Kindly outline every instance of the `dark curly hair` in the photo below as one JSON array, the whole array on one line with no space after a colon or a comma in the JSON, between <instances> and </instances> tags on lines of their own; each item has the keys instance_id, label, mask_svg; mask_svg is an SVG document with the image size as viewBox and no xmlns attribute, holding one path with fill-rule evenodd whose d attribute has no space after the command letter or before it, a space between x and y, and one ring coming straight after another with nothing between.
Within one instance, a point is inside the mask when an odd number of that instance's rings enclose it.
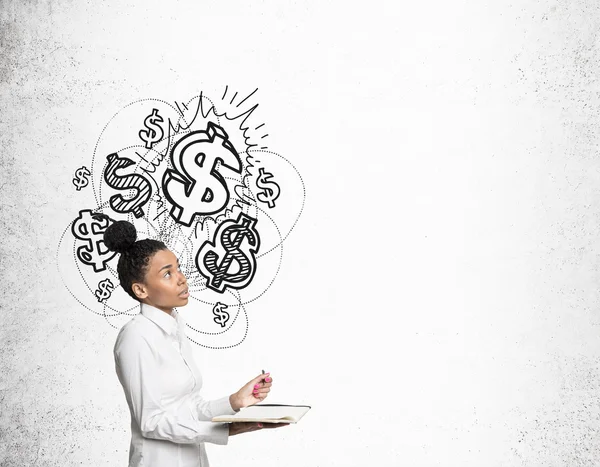
<instances>
[{"instance_id":1,"label":"dark curly hair","mask_svg":"<svg viewBox=\"0 0 600 467\"><path fill-rule=\"evenodd\" d=\"M140 301L133 291L132 286L135 282L144 282L150 260L157 251L168 249L163 242L157 240L147 239L136 241L137 233L133 224L127 221L114 221L104 232L104 242L108 250L120 253L117 268L120 284L127 293L138 302ZM98 215L112 220L102 213Z\"/></svg>"}]
</instances>

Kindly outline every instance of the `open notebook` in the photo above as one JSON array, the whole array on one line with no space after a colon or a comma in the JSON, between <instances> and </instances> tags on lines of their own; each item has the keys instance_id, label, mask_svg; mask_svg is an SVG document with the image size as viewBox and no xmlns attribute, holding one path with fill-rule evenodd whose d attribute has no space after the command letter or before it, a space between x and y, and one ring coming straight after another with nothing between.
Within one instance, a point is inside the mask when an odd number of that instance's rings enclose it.
<instances>
[{"instance_id":1,"label":"open notebook","mask_svg":"<svg viewBox=\"0 0 600 467\"><path fill-rule=\"evenodd\" d=\"M259 404L243 408L239 412L234 415L229 415L219 416L212 418L212 422L253 422L276 423L297 423L308 411L312 407L304 405Z\"/></svg>"}]
</instances>

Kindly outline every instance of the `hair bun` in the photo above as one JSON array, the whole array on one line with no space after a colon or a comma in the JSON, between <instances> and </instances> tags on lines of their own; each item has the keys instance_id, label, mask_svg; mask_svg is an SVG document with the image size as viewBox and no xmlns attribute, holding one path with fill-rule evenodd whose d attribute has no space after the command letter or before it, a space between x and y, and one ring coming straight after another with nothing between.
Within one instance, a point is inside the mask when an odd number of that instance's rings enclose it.
<instances>
[{"instance_id":1,"label":"hair bun","mask_svg":"<svg viewBox=\"0 0 600 467\"><path fill-rule=\"evenodd\" d=\"M104 242L109 251L114 251L118 253L123 253L129 249L135 242L137 237L137 233L133 224L127 221L120 220L113 223L104 231Z\"/></svg>"}]
</instances>

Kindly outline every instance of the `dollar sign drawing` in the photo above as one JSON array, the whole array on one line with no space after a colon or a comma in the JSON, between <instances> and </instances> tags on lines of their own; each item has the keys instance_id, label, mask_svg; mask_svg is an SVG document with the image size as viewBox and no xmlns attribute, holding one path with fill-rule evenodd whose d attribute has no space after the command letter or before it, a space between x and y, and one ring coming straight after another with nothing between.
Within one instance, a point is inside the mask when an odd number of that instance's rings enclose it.
<instances>
[{"instance_id":1,"label":"dollar sign drawing","mask_svg":"<svg viewBox=\"0 0 600 467\"><path fill-rule=\"evenodd\" d=\"M104 279L98 283L98 290L95 291L95 294L99 302L107 300L111 295L114 286L110 280L111 279Z\"/></svg>"},{"instance_id":2,"label":"dollar sign drawing","mask_svg":"<svg viewBox=\"0 0 600 467\"><path fill-rule=\"evenodd\" d=\"M256 186L264 191L257 194L258 200L264 203L267 203L269 208L275 208L275 200L279 197L280 193L280 188L278 184L270 179L274 176L268 172L264 172L264 168L261 167L259 170L259 176L256 181Z\"/></svg>"},{"instance_id":3,"label":"dollar sign drawing","mask_svg":"<svg viewBox=\"0 0 600 467\"><path fill-rule=\"evenodd\" d=\"M80 167L82 168L77 169L75 173L75 177L72 181L78 192L82 188L86 187L88 185L89 181L87 177L91 175L90 171L84 166Z\"/></svg>"},{"instance_id":4,"label":"dollar sign drawing","mask_svg":"<svg viewBox=\"0 0 600 467\"><path fill-rule=\"evenodd\" d=\"M224 178L217 169L217 163L220 162L220 168L226 167L240 175L242 168L242 163L235 149L222 128L209 121L207 125L207 130L194 131L184 136L173 146L170 157L172 165L176 170L169 169L165 171L162 182L163 192L173 206L170 213L175 221L186 226L190 226L195 215L204 215L217 213L227 205L230 197L228 188Z\"/></svg>"},{"instance_id":5,"label":"dollar sign drawing","mask_svg":"<svg viewBox=\"0 0 600 467\"><path fill-rule=\"evenodd\" d=\"M145 142L145 149L151 149L154 144L163 139L164 134L163 130L161 126L156 123L159 122L164 122L163 118L158 114L158 109L153 109L151 114L146 117L144 121L145 129L139 130L139 136L141 140Z\"/></svg>"},{"instance_id":6,"label":"dollar sign drawing","mask_svg":"<svg viewBox=\"0 0 600 467\"><path fill-rule=\"evenodd\" d=\"M141 208L149 199L151 195L151 187L150 183L146 178L139 174L117 175L116 171L121 168L125 168L135 164L129 158L119 157L116 152L107 156L108 164L104 172L104 177L107 184L111 187L117 189L136 189L136 194L130 199L126 199L120 194L113 195L110 199L110 205L114 211L122 213L134 212L133 213L137 219L141 217L145 214Z\"/></svg>"},{"instance_id":7,"label":"dollar sign drawing","mask_svg":"<svg viewBox=\"0 0 600 467\"><path fill-rule=\"evenodd\" d=\"M228 313L223 310L229 307L221 302L217 302L213 309L213 313L215 316L213 319L216 323L221 325L221 327L225 327L226 324L230 317Z\"/></svg>"},{"instance_id":8,"label":"dollar sign drawing","mask_svg":"<svg viewBox=\"0 0 600 467\"><path fill-rule=\"evenodd\" d=\"M207 287L221 293L228 287L235 289L245 288L253 278L256 267L255 253L260 249L260 238L255 227L257 220L241 212L236 221L229 219L220 224L215 233L215 242L206 241L199 249L195 260L199 271L207 280ZM246 241L243 247L241 242ZM218 241L219 247L215 247Z\"/></svg>"},{"instance_id":9,"label":"dollar sign drawing","mask_svg":"<svg viewBox=\"0 0 600 467\"><path fill-rule=\"evenodd\" d=\"M78 259L84 264L93 266L95 272L100 272L106 270L106 263L112 259L116 254L116 252L108 250L104 244L103 238L104 232L109 224L109 220L105 218L101 218L93 215L91 210L81 210L77 219L74 220L71 229L74 237L88 243L79 247L76 252Z\"/></svg>"}]
</instances>

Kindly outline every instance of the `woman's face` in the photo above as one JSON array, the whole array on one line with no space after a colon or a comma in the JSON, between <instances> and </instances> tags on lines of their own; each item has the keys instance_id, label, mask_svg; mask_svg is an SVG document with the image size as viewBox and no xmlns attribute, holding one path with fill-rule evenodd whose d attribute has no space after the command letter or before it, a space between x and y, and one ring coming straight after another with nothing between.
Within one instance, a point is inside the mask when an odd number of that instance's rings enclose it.
<instances>
[{"instance_id":1,"label":"woman's face","mask_svg":"<svg viewBox=\"0 0 600 467\"><path fill-rule=\"evenodd\" d=\"M142 302L146 303L170 314L173 308L183 306L188 303L189 293L186 279L180 269L178 260L174 254L169 250L159 250L150 259L144 283L134 283L132 286L134 293L140 298Z\"/></svg>"}]
</instances>

